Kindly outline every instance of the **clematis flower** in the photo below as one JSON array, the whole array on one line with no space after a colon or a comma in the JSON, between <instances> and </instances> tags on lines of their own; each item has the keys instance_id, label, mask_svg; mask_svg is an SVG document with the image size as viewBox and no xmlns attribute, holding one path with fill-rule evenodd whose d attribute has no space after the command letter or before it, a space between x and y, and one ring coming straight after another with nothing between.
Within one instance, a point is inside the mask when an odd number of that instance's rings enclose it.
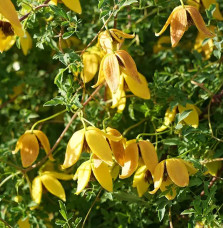
<instances>
[{"instance_id":1,"label":"clematis flower","mask_svg":"<svg viewBox=\"0 0 223 228\"><path fill-rule=\"evenodd\" d=\"M47 137L42 131L38 130L32 130L34 131L28 130L18 139L15 150L11 153L15 154L20 150L21 155L21 159L23 167L28 167L34 163L37 158L39 153L39 147L42 146L46 153L47 154L49 154L50 150L50 144ZM49 158L50 160L54 160L51 154L50 153Z\"/></svg>"},{"instance_id":2,"label":"clematis flower","mask_svg":"<svg viewBox=\"0 0 223 228\"><path fill-rule=\"evenodd\" d=\"M158 159L157 154L154 147L151 142L144 140L137 143L136 140L131 140L126 143L124 162L124 166L122 167L122 171L120 176L118 177L122 179L130 177L136 170L138 166L139 162L139 155L141 157L149 172L153 175L154 170L156 166L158 163Z\"/></svg>"},{"instance_id":3,"label":"clematis flower","mask_svg":"<svg viewBox=\"0 0 223 228\"><path fill-rule=\"evenodd\" d=\"M191 24L195 24L200 33L202 33L206 38L210 38L214 36L207 28L202 17L196 7L188 5L183 6L179 6L175 8L174 9L163 27L160 32L154 35L159 36L165 31L169 24L170 24L170 31L171 41L172 47L176 47L178 43L182 37L184 33Z\"/></svg>"},{"instance_id":4,"label":"clematis flower","mask_svg":"<svg viewBox=\"0 0 223 228\"><path fill-rule=\"evenodd\" d=\"M73 177L73 175L56 172L50 171L45 171L38 176L33 179L32 183L32 187L31 194L33 201L37 203L38 204L40 204L42 196L42 185L52 194L56 196L64 201L66 201L66 197L64 189L60 182L59 183L58 179L63 180L71 180Z\"/></svg>"},{"instance_id":5,"label":"clematis flower","mask_svg":"<svg viewBox=\"0 0 223 228\"><path fill-rule=\"evenodd\" d=\"M132 186L137 188L137 190L139 197L142 197L147 191L149 187L152 182L152 176L151 174L145 165L144 165L140 167L139 167L135 173L134 176L133 180L133 184Z\"/></svg>"},{"instance_id":6,"label":"clematis flower","mask_svg":"<svg viewBox=\"0 0 223 228\"><path fill-rule=\"evenodd\" d=\"M183 187L188 186L189 182L189 175L194 175L197 171L193 166L192 164L182 159L172 158L171 158L160 162L155 168L153 177L154 185L154 190L149 192L151 193L149 194L154 194L160 189L162 192L167 191L168 187L172 190L165 195L167 199L171 200L175 198L176 194L176 186Z\"/></svg>"},{"instance_id":7,"label":"clematis flower","mask_svg":"<svg viewBox=\"0 0 223 228\"><path fill-rule=\"evenodd\" d=\"M62 3L66 5L66 7L67 7L71 10L79 14L83 13L82 12L82 9L80 3L80 1L78 0L71 0L73 1L69 0L60 0L62 1L58 0L51 0L51 2L53 2L56 6L58 2L64 2Z\"/></svg>"},{"instance_id":8,"label":"clematis flower","mask_svg":"<svg viewBox=\"0 0 223 228\"><path fill-rule=\"evenodd\" d=\"M75 174L73 179L78 181L77 189L75 194L80 194L86 187L87 186L91 176L92 170L95 177L102 187L108 191L112 192L113 190L113 185L111 172L111 168L104 162L95 155L93 155L91 159L81 164L77 170Z\"/></svg>"},{"instance_id":9,"label":"clematis flower","mask_svg":"<svg viewBox=\"0 0 223 228\"><path fill-rule=\"evenodd\" d=\"M26 31L25 34L25 36L20 38L21 47L24 55L26 56L31 48L32 48L32 39L29 33Z\"/></svg>"},{"instance_id":10,"label":"clematis flower","mask_svg":"<svg viewBox=\"0 0 223 228\"><path fill-rule=\"evenodd\" d=\"M174 120L176 115L176 113L177 107L180 114L188 110L192 110L187 117L183 120L186 124L191 126L195 128L197 128L199 124L199 116L201 112L199 108L196 106L192 104L187 103L185 107L179 104L180 105L176 106L171 110L168 108L165 114L164 120L164 124L159 128L155 130L158 132L160 132L166 130L169 126Z\"/></svg>"},{"instance_id":11,"label":"clematis flower","mask_svg":"<svg viewBox=\"0 0 223 228\"><path fill-rule=\"evenodd\" d=\"M119 51L105 55L101 62L99 71L98 80L96 84L92 87L94 88L98 86L105 81L107 82L108 86L113 94L115 94L119 88L119 94L122 94L122 90L123 88L121 84L124 77L125 82L127 83L128 87L134 95L144 99L150 99L150 92L145 77L138 73L136 65L134 61L131 56L127 52L123 50L119 50Z\"/></svg>"},{"instance_id":12,"label":"clematis flower","mask_svg":"<svg viewBox=\"0 0 223 228\"><path fill-rule=\"evenodd\" d=\"M92 153L94 154L111 167L113 163L112 155L112 151L106 139L106 138L111 140L114 141L120 141L122 138L122 136L116 136L109 134L106 133L97 128L93 127L87 127L89 128L79 130L73 134L68 143L66 151L64 163L63 162L62 168L65 169L72 166L73 165L77 162L80 156L84 146L84 144L85 140Z\"/></svg>"}]
</instances>

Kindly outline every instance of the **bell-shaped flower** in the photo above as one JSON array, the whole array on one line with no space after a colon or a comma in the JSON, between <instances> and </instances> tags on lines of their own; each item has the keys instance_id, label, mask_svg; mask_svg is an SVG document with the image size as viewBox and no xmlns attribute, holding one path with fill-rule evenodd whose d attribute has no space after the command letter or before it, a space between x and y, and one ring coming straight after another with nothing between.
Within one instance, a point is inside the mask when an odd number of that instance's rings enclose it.
<instances>
[{"instance_id":1,"label":"bell-shaped flower","mask_svg":"<svg viewBox=\"0 0 223 228\"><path fill-rule=\"evenodd\" d=\"M38 176L33 179L32 184L31 195L34 202L36 202L36 204L40 204L42 196L42 192L43 190L42 185L52 194L56 196L64 201L66 201L66 197L64 189L60 182L59 183L58 179L63 180L69 180L73 179L73 175L67 174L51 171L45 171Z\"/></svg>"},{"instance_id":2,"label":"bell-shaped flower","mask_svg":"<svg viewBox=\"0 0 223 228\"><path fill-rule=\"evenodd\" d=\"M28 130L18 139L15 150L11 153L16 154L20 149L21 159L23 167L28 167L34 163L38 156L39 152L39 147L42 146L48 156L49 153L49 158L50 160L54 160L51 153L50 155L50 145L49 141L47 137L42 131L38 130L32 130L34 131Z\"/></svg>"},{"instance_id":3,"label":"bell-shaped flower","mask_svg":"<svg viewBox=\"0 0 223 228\"><path fill-rule=\"evenodd\" d=\"M210 38L214 36L207 28L203 19L196 7L188 5L183 6L179 6L175 8L174 9L163 27L160 32L154 35L159 36L165 31L169 24L170 24L170 34L172 47L176 47L178 43L182 37L184 33L191 24L195 24L200 33L202 33L206 38Z\"/></svg>"},{"instance_id":4,"label":"bell-shaped flower","mask_svg":"<svg viewBox=\"0 0 223 228\"><path fill-rule=\"evenodd\" d=\"M113 185L111 171L111 167L110 167L104 162L95 155L93 155L91 159L82 163L78 168L74 176L74 180L77 180L77 189L75 194L80 194L87 186L90 180L91 175L93 170L93 172L94 176L101 186L108 191L112 192L113 190Z\"/></svg>"},{"instance_id":5,"label":"bell-shaped flower","mask_svg":"<svg viewBox=\"0 0 223 228\"><path fill-rule=\"evenodd\" d=\"M158 163L158 159L156 151L152 143L148 141L144 140L142 141L136 142L136 140L131 140L126 143L124 162L124 166L122 168L121 174L119 177L122 179L130 177L136 170L138 166L139 162L139 156L143 161L149 171L150 171L151 175L153 175L154 170L156 166Z\"/></svg>"},{"instance_id":6,"label":"bell-shaped flower","mask_svg":"<svg viewBox=\"0 0 223 228\"><path fill-rule=\"evenodd\" d=\"M64 163L63 162L62 168L65 169L72 166L73 165L78 161L83 149L84 143L86 140L87 145L90 149L93 154L94 154L106 163L111 166L112 166L113 162L112 155L112 151L106 139L110 139L114 141L120 141L122 138L122 136L114 136L106 133L97 128L93 127L89 127L86 129L82 129L74 133L70 139L67 146Z\"/></svg>"},{"instance_id":7,"label":"bell-shaped flower","mask_svg":"<svg viewBox=\"0 0 223 228\"><path fill-rule=\"evenodd\" d=\"M146 99L150 99L150 93L147 82L144 76L139 73L138 73L136 65L134 61L130 55L126 51L122 50L119 50L114 53L110 53L104 56L104 57L101 62L99 72L98 79L97 83L92 87L94 88L98 86L105 81L107 82L108 86L113 94L117 93L118 89L119 90L119 94L122 94L121 89L122 91L122 86L120 89L120 84L123 83L122 78L123 77L131 92L135 95L141 98Z\"/></svg>"},{"instance_id":8,"label":"bell-shaped flower","mask_svg":"<svg viewBox=\"0 0 223 228\"><path fill-rule=\"evenodd\" d=\"M26 31L25 34L25 36L20 38L21 47L24 55L26 56L31 48L32 48L32 39L29 33Z\"/></svg>"},{"instance_id":9,"label":"bell-shaped flower","mask_svg":"<svg viewBox=\"0 0 223 228\"><path fill-rule=\"evenodd\" d=\"M160 162L155 168L153 177L154 185L154 190L149 192L151 193L149 194L155 194L159 189L163 192L168 190L170 185L170 191L165 196L170 200L174 199L176 195L176 186L183 187L184 187L188 186L189 182L189 175L194 175L197 171L193 166L192 164L182 159L172 158L171 158Z\"/></svg>"},{"instance_id":10,"label":"bell-shaped flower","mask_svg":"<svg viewBox=\"0 0 223 228\"><path fill-rule=\"evenodd\" d=\"M147 191L150 185L153 181L152 182L152 177L151 173L144 164L143 166L139 167L135 173L133 179L133 184L132 186L137 188L137 190L139 197L142 197Z\"/></svg>"},{"instance_id":11,"label":"bell-shaped flower","mask_svg":"<svg viewBox=\"0 0 223 228\"><path fill-rule=\"evenodd\" d=\"M79 0L71 0L73 1L69 0L61 0L63 4L71 10L79 14L83 13L82 12L82 10L81 5ZM52 0L50 1L55 4L56 5L57 5L58 1L60 2L60 0Z\"/></svg>"},{"instance_id":12,"label":"bell-shaped flower","mask_svg":"<svg viewBox=\"0 0 223 228\"><path fill-rule=\"evenodd\" d=\"M22 37L24 36L24 31L22 27L22 25L19 20L18 15L14 6L11 0L3 0L5 1L0 1L0 13L9 23L4 22L6 21L0 21L0 31L2 31L6 37L7 36L11 35L10 36L14 35L14 33L19 36Z\"/></svg>"}]
</instances>

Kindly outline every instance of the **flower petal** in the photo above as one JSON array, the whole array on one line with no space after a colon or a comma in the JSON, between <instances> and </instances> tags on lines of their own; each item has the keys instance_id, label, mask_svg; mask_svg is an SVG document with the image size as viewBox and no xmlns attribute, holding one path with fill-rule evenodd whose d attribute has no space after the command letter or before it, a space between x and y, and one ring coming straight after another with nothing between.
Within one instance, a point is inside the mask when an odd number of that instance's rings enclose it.
<instances>
[{"instance_id":1,"label":"flower petal","mask_svg":"<svg viewBox=\"0 0 223 228\"><path fill-rule=\"evenodd\" d=\"M77 13L80 14L82 13L82 9L80 3L80 1L78 0L71 0L73 1L69 0L62 0L62 1L68 8Z\"/></svg>"},{"instance_id":2,"label":"flower petal","mask_svg":"<svg viewBox=\"0 0 223 228\"><path fill-rule=\"evenodd\" d=\"M29 222L29 217L27 217L23 219L21 218L19 219L17 223L19 227L20 228L30 228L31 226Z\"/></svg>"},{"instance_id":3,"label":"flower petal","mask_svg":"<svg viewBox=\"0 0 223 228\"><path fill-rule=\"evenodd\" d=\"M10 49L14 44L16 40L16 36L7 36L7 37L3 35L3 36L2 38L0 34L0 52L3 53L1 52L6 51ZM1 30L0 32L1 34Z\"/></svg>"},{"instance_id":4,"label":"flower petal","mask_svg":"<svg viewBox=\"0 0 223 228\"><path fill-rule=\"evenodd\" d=\"M148 84L145 77L142 74L138 73L138 76L140 80L140 82L134 79L127 74L128 73L123 71L122 73L129 88L132 93L137 96L144 99L150 99L150 91L148 87Z\"/></svg>"},{"instance_id":5,"label":"flower petal","mask_svg":"<svg viewBox=\"0 0 223 228\"><path fill-rule=\"evenodd\" d=\"M95 88L104 82L105 78L103 70L104 61L106 56L104 56L101 61L98 75L98 79L95 85L92 86L92 88Z\"/></svg>"},{"instance_id":6,"label":"flower petal","mask_svg":"<svg viewBox=\"0 0 223 228\"><path fill-rule=\"evenodd\" d=\"M21 136L20 136L16 144L16 147L14 151L12 151L12 154L16 154L21 148L22 144L22 138L26 135L24 134Z\"/></svg>"},{"instance_id":7,"label":"flower petal","mask_svg":"<svg viewBox=\"0 0 223 228\"><path fill-rule=\"evenodd\" d=\"M196 7L187 5L185 7L187 11L190 15L192 17L193 21L194 22L196 26L199 31L199 32L203 33L205 37L211 37L209 38L216 36L208 30L202 17L198 10L197 11Z\"/></svg>"},{"instance_id":8,"label":"flower petal","mask_svg":"<svg viewBox=\"0 0 223 228\"><path fill-rule=\"evenodd\" d=\"M121 179L127 178L131 176L134 173L138 166L138 162L139 156L138 148L136 143L132 143L128 145L127 146L125 150L124 166L122 167L122 171L120 176L118 177Z\"/></svg>"},{"instance_id":9,"label":"flower petal","mask_svg":"<svg viewBox=\"0 0 223 228\"><path fill-rule=\"evenodd\" d=\"M41 174L44 174L49 175L57 179L64 180L69 180L73 179L74 175L70 174L62 173L51 171L45 171Z\"/></svg>"},{"instance_id":10,"label":"flower petal","mask_svg":"<svg viewBox=\"0 0 223 228\"><path fill-rule=\"evenodd\" d=\"M152 143L144 140L145 141L139 141L139 146L142 157L145 164L148 170L153 174L156 166L158 165L158 159L156 151Z\"/></svg>"},{"instance_id":11,"label":"flower petal","mask_svg":"<svg viewBox=\"0 0 223 228\"><path fill-rule=\"evenodd\" d=\"M160 36L164 31L165 33L165 29L166 30L168 26L171 22L173 16L176 11L182 8L182 6L179 6L175 8L174 9L171 13L165 24L159 33L155 33L156 36Z\"/></svg>"},{"instance_id":12,"label":"flower petal","mask_svg":"<svg viewBox=\"0 0 223 228\"><path fill-rule=\"evenodd\" d=\"M161 183L160 189L162 192L167 191L168 187L168 186L173 185L171 188L171 189L167 194L166 192L165 197L169 200L173 200L176 196L176 186L168 176L166 180L163 180L162 185Z\"/></svg>"},{"instance_id":13,"label":"flower petal","mask_svg":"<svg viewBox=\"0 0 223 228\"><path fill-rule=\"evenodd\" d=\"M177 186L184 187L188 185L189 183L189 175L186 167L183 162L179 159L171 158L166 160L166 166L168 174L170 178Z\"/></svg>"},{"instance_id":14,"label":"flower petal","mask_svg":"<svg viewBox=\"0 0 223 228\"><path fill-rule=\"evenodd\" d=\"M204 174L208 174L208 173L212 175L213 176L217 176L219 170L222 166L222 161L213 161L215 162L210 162L205 164L205 167L209 170Z\"/></svg>"},{"instance_id":15,"label":"flower petal","mask_svg":"<svg viewBox=\"0 0 223 228\"><path fill-rule=\"evenodd\" d=\"M154 185L154 190L149 192L151 194L155 194L157 192L161 185L163 180L164 170L164 162L166 161L163 161L159 163L156 167L154 171L153 177Z\"/></svg>"},{"instance_id":16,"label":"flower petal","mask_svg":"<svg viewBox=\"0 0 223 228\"><path fill-rule=\"evenodd\" d=\"M116 54L107 54L104 59L103 66L103 70L105 78L106 81L109 87L113 94L114 93L117 91L119 85L120 77L120 73L119 64L117 59L115 55Z\"/></svg>"},{"instance_id":17,"label":"flower petal","mask_svg":"<svg viewBox=\"0 0 223 228\"><path fill-rule=\"evenodd\" d=\"M126 37L128 39L132 39L136 36L134 35L128 34L121 31L122 30L114 29L110 29L109 31L112 36L117 42L122 43Z\"/></svg>"},{"instance_id":18,"label":"flower petal","mask_svg":"<svg viewBox=\"0 0 223 228\"><path fill-rule=\"evenodd\" d=\"M75 194L77 194L77 195L81 193L85 188L87 186L91 176L91 165L90 160L83 162L78 168L75 174L75 176L74 180L76 180L77 178L78 182L77 189Z\"/></svg>"},{"instance_id":19,"label":"flower petal","mask_svg":"<svg viewBox=\"0 0 223 228\"><path fill-rule=\"evenodd\" d=\"M35 134L29 133L25 133L21 140L21 148L20 150L22 163L23 167L28 167L34 163L37 158L39 153L39 145L36 137Z\"/></svg>"},{"instance_id":20,"label":"flower petal","mask_svg":"<svg viewBox=\"0 0 223 228\"><path fill-rule=\"evenodd\" d=\"M109 32L107 30L102 32L101 32L98 37L98 42L105 53L112 53L113 51L113 41L111 36Z\"/></svg>"},{"instance_id":21,"label":"flower petal","mask_svg":"<svg viewBox=\"0 0 223 228\"><path fill-rule=\"evenodd\" d=\"M176 46L182 37L183 35L186 30L187 24L187 17L186 10L182 7L175 11L172 17L170 25L170 29L171 41L172 47L176 47Z\"/></svg>"},{"instance_id":22,"label":"flower petal","mask_svg":"<svg viewBox=\"0 0 223 228\"><path fill-rule=\"evenodd\" d=\"M99 157L102 160L109 165L112 166L113 162L112 157L112 152L106 139L101 133L96 130L92 129L88 129L85 134L88 145L93 153Z\"/></svg>"},{"instance_id":23,"label":"flower petal","mask_svg":"<svg viewBox=\"0 0 223 228\"><path fill-rule=\"evenodd\" d=\"M113 153L116 160L120 166L124 166L124 159L125 155L124 144L123 140L118 141L120 142L114 142L116 141L109 140L109 143L111 147L111 149ZM121 133L115 129L113 129L109 127L106 130L108 134L116 136L121 136Z\"/></svg>"},{"instance_id":24,"label":"flower petal","mask_svg":"<svg viewBox=\"0 0 223 228\"><path fill-rule=\"evenodd\" d=\"M11 24L16 34L21 37L24 36L24 32L22 28L22 26L18 18L18 16L15 8L11 0L3 0L5 1L0 1L0 12Z\"/></svg>"},{"instance_id":25,"label":"flower petal","mask_svg":"<svg viewBox=\"0 0 223 228\"><path fill-rule=\"evenodd\" d=\"M47 137L42 131L38 130L33 130L33 132L36 136L39 141L43 147L47 155L48 154L50 153L50 145L49 141ZM55 160L52 155L51 153L49 156L49 158L52 162L53 161Z\"/></svg>"},{"instance_id":26,"label":"flower petal","mask_svg":"<svg viewBox=\"0 0 223 228\"><path fill-rule=\"evenodd\" d=\"M62 168L65 169L75 164L78 160L81 154L84 142L84 140L85 130L83 129L74 133L70 139L67 146L64 163L63 162Z\"/></svg>"},{"instance_id":27,"label":"flower petal","mask_svg":"<svg viewBox=\"0 0 223 228\"><path fill-rule=\"evenodd\" d=\"M183 105L178 105L178 109L180 113L182 113L187 110L193 110L190 113L183 121L187 124L195 128L197 128L199 124L199 118L198 113L195 107L196 106L192 104L188 104L187 102L186 107L182 106Z\"/></svg>"},{"instance_id":28,"label":"flower petal","mask_svg":"<svg viewBox=\"0 0 223 228\"><path fill-rule=\"evenodd\" d=\"M20 38L21 47L24 55L26 56L28 53L28 52L32 47L32 39L29 33L26 31L25 34L25 36Z\"/></svg>"},{"instance_id":29,"label":"flower petal","mask_svg":"<svg viewBox=\"0 0 223 228\"><path fill-rule=\"evenodd\" d=\"M42 182L46 189L52 194L56 196L64 201L66 201L66 197L64 189L60 182L55 178L53 176L45 174L44 174L40 176Z\"/></svg>"},{"instance_id":30,"label":"flower petal","mask_svg":"<svg viewBox=\"0 0 223 228\"><path fill-rule=\"evenodd\" d=\"M102 187L108 191L112 192L113 190L113 186L112 177L110 171L110 170L107 164L106 164L101 160L94 155L92 158L92 162L91 164L92 170L94 174L95 177Z\"/></svg>"},{"instance_id":31,"label":"flower petal","mask_svg":"<svg viewBox=\"0 0 223 228\"><path fill-rule=\"evenodd\" d=\"M37 203L38 204L40 204L42 195L42 184L40 176L38 176L34 178L32 182L31 196L32 196L33 201Z\"/></svg>"},{"instance_id":32,"label":"flower petal","mask_svg":"<svg viewBox=\"0 0 223 228\"><path fill-rule=\"evenodd\" d=\"M97 55L92 53L85 52L83 55L83 65L84 63L83 73L81 75L83 82L86 83L92 80L93 78L96 74L98 70L98 66L99 64Z\"/></svg>"},{"instance_id":33,"label":"flower petal","mask_svg":"<svg viewBox=\"0 0 223 228\"><path fill-rule=\"evenodd\" d=\"M129 53L124 50L119 50L115 52L115 54L120 60L123 66L125 71L127 72L125 73L129 75L128 76L132 77L133 79L139 83L141 83L140 77L139 77L137 68L135 62L131 56L130 57Z\"/></svg>"},{"instance_id":34,"label":"flower petal","mask_svg":"<svg viewBox=\"0 0 223 228\"><path fill-rule=\"evenodd\" d=\"M184 160L182 159L180 159L184 164L186 167L189 175L193 175L199 171L194 167L192 163Z\"/></svg>"}]
</instances>

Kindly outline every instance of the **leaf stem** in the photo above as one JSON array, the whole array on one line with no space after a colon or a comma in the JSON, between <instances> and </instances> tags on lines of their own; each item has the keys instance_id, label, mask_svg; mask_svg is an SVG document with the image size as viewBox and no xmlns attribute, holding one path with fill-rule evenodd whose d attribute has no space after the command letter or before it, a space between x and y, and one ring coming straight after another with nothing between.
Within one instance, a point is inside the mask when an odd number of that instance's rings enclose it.
<instances>
[{"instance_id":1,"label":"leaf stem","mask_svg":"<svg viewBox=\"0 0 223 228\"><path fill-rule=\"evenodd\" d=\"M136 139L138 139L142 136L148 136L161 135L169 132L171 130L166 130L168 131L165 131L157 133L156 132L154 133L142 133L137 136Z\"/></svg>"}]
</instances>

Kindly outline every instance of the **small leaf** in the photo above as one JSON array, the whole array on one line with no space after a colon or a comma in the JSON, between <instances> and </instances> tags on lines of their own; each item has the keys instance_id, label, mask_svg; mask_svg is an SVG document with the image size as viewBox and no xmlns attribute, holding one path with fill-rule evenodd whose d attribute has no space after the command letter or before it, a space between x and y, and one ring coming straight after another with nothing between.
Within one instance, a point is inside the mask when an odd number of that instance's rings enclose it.
<instances>
[{"instance_id":1,"label":"small leaf","mask_svg":"<svg viewBox=\"0 0 223 228\"><path fill-rule=\"evenodd\" d=\"M52 99L51 100L46 102L43 106L56 106L60 104L62 104L60 105L64 104L64 99L61 97L56 97Z\"/></svg>"}]
</instances>

